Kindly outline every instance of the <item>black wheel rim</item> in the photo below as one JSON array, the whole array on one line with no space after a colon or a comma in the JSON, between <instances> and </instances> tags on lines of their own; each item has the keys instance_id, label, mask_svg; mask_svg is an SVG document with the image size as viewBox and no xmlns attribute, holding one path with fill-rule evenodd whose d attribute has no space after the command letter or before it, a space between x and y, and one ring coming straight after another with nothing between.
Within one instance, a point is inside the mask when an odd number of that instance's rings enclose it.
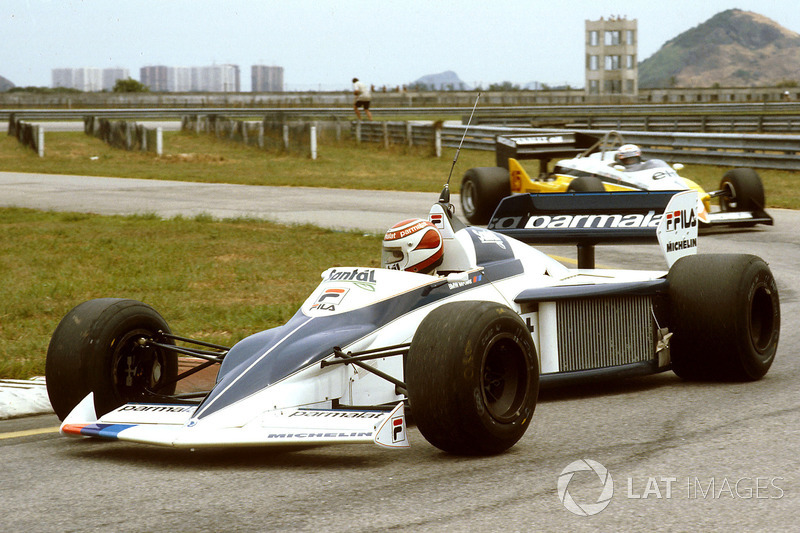
<instances>
[{"instance_id":1,"label":"black wheel rim","mask_svg":"<svg viewBox=\"0 0 800 533\"><path fill-rule=\"evenodd\" d=\"M738 202L736 194L736 190L731 182L728 181L724 183L723 188L727 194L720 197L720 206L723 211L734 211L738 209Z\"/></svg>"},{"instance_id":2,"label":"black wheel rim","mask_svg":"<svg viewBox=\"0 0 800 533\"><path fill-rule=\"evenodd\" d=\"M475 196L475 185L470 181L465 181L462 186L460 193L461 203L464 215L468 217L472 215L475 211L474 194Z\"/></svg>"},{"instance_id":3,"label":"black wheel rim","mask_svg":"<svg viewBox=\"0 0 800 533\"><path fill-rule=\"evenodd\" d=\"M749 327L750 339L756 351L761 354L768 352L771 345L775 328L775 316L774 312L772 291L765 285L762 284L757 286L754 292L750 308Z\"/></svg>"},{"instance_id":4,"label":"black wheel rim","mask_svg":"<svg viewBox=\"0 0 800 533\"><path fill-rule=\"evenodd\" d=\"M509 335L497 335L489 344L484 356L481 372L481 388L483 402L490 416L501 423L509 423L516 419L525 403L530 380L527 361L527 355L522 345Z\"/></svg>"},{"instance_id":5,"label":"black wheel rim","mask_svg":"<svg viewBox=\"0 0 800 533\"><path fill-rule=\"evenodd\" d=\"M123 402L136 400L158 391L159 387L167 380L167 367L165 351L152 345L149 341L153 338L153 332L143 329L138 329L130 332L118 339L115 343L112 361L113 380L115 392Z\"/></svg>"}]
</instances>

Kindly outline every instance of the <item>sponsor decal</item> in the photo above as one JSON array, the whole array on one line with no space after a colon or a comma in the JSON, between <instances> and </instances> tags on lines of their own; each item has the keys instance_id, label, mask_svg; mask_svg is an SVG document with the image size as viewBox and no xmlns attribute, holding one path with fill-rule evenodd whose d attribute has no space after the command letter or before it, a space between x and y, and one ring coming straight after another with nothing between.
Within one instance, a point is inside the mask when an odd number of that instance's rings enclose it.
<instances>
[{"instance_id":1,"label":"sponsor decal","mask_svg":"<svg viewBox=\"0 0 800 533\"><path fill-rule=\"evenodd\" d=\"M480 243L485 244L493 244L498 246L505 251L506 247L505 243L499 235L491 231L479 228L470 228L471 232L478 237Z\"/></svg>"},{"instance_id":2,"label":"sponsor decal","mask_svg":"<svg viewBox=\"0 0 800 533\"><path fill-rule=\"evenodd\" d=\"M510 138L498 137L498 142L505 145L513 147L516 146L532 145L547 144L554 144L568 142L563 135L546 135L542 136L536 136L516 137Z\"/></svg>"},{"instance_id":3,"label":"sponsor decal","mask_svg":"<svg viewBox=\"0 0 800 533\"><path fill-rule=\"evenodd\" d=\"M148 412L171 413L180 413L193 412L197 406L185 406L163 405L125 405L115 411L118 412L128 412L132 411L139 412Z\"/></svg>"},{"instance_id":4,"label":"sponsor decal","mask_svg":"<svg viewBox=\"0 0 800 533\"><path fill-rule=\"evenodd\" d=\"M392 430L392 442L397 443L405 440L405 429L404 420L403 416L391 418Z\"/></svg>"},{"instance_id":5,"label":"sponsor decal","mask_svg":"<svg viewBox=\"0 0 800 533\"><path fill-rule=\"evenodd\" d=\"M389 241L399 239L414 233L427 226L428 222L423 220L409 227L396 231L389 230L385 235L384 240Z\"/></svg>"},{"instance_id":6,"label":"sponsor decal","mask_svg":"<svg viewBox=\"0 0 800 533\"><path fill-rule=\"evenodd\" d=\"M666 178L677 178L680 176L675 171L667 169L663 170L657 171L652 174L652 180L660 180Z\"/></svg>"},{"instance_id":7,"label":"sponsor decal","mask_svg":"<svg viewBox=\"0 0 800 533\"><path fill-rule=\"evenodd\" d=\"M580 215L536 215L529 217L524 227L528 229L596 229L627 228L656 228L664 215L658 214L651 210L646 214L602 214Z\"/></svg>"},{"instance_id":8,"label":"sponsor decal","mask_svg":"<svg viewBox=\"0 0 800 533\"><path fill-rule=\"evenodd\" d=\"M696 237L691 239L685 239L677 241L671 241L666 243L666 251L669 252L678 251L697 247L697 241Z\"/></svg>"},{"instance_id":9,"label":"sponsor decal","mask_svg":"<svg viewBox=\"0 0 800 533\"><path fill-rule=\"evenodd\" d=\"M432 213L429 218L431 223L438 229L444 229L444 215L439 213Z\"/></svg>"},{"instance_id":10,"label":"sponsor decal","mask_svg":"<svg viewBox=\"0 0 800 533\"><path fill-rule=\"evenodd\" d=\"M333 410L329 411L309 410L298 410L289 414L288 417L341 418L381 419L386 414L382 412L366 411L337 411Z\"/></svg>"},{"instance_id":11,"label":"sponsor decal","mask_svg":"<svg viewBox=\"0 0 800 533\"><path fill-rule=\"evenodd\" d=\"M451 289L459 288L465 286L471 285L478 282L482 281L483 275L481 274L477 274L467 280L448 283L448 288Z\"/></svg>"},{"instance_id":12,"label":"sponsor decal","mask_svg":"<svg viewBox=\"0 0 800 533\"><path fill-rule=\"evenodd\" d=\"M373 432L317 432L302 432L300 433L271 433L267 435L267 439L287 439L292 438L303 439L326 438L340 438L363 437L372 437Z\"/></svg>"},{"instance_id":13,"label":"sponsor decal","mask_svg":"<svg viewBox=\"0 0 800 533\"><path fill-rule=\"evenodd\" d=\"M316 301L310 308L325 311L336 311L336 305L340 304L350 289L342 288L327 288L319 296Z\"/></svg>"},{"instance_id":14,"label":"sponsor decal","mask_svg":"<svg viewBox=\"0 0 800 533\"><path fill-rule=\"evenodd\" d=\"M351 283L362 289L374 292L377 283L374 269L364 269L354 268L356 269L339 271L333 268L324 282L328 282L333 281Z\"/></svg>"},{"instance_id":15,"label":"sponsor decal","mask_svg":"<svg viewBox=\"0 0 800 533\"><path fill-rule=\"evenodd\" d=\"M668 241L664 244L666 252L672 252L685 250L693 248L697 248L697 237L686 237L685 231L698 226L698 219L693 208L684 210L676 210L664 214L665 224L665 231L675 234L675 237L681 237L676 240ZM678 235L679 232L683 234Z\"/></svg>"},{"instance_id":16,"label":"sponsor decal","mask_svg":"<svg viewBox=\"0 0 800 533\"><path fill-rule=\"evenodd\" d=\"M688 210L679 210L671 212L665 214L666 221L665 230L668 231L679 231L677 230L692 228L698 224L694 209L690 209Z\"/></svg>"}]
</instances>

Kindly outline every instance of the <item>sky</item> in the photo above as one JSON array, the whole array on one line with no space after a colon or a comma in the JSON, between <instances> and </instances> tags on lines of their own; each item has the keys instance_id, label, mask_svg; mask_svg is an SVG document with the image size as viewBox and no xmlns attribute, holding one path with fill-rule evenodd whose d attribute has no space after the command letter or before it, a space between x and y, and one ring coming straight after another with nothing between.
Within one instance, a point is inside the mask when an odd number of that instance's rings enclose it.
<instances>
[{"instance_id":1,"label":"sky","mask_svg":"<svg viewBox=\"0 0 800 533\"><path fill-rule=\"evenodd\" d=\"M201 66L216 64L239 64L243 91L250 91L250 65L284 66L285 90L348 90L353 76L377 87L409 84L422 76L452 70L467 84L484 86L505 81L521 85L532 82L579 87L584 85L584 21L619 16L637 20L639 37L638 56L641 61L653 55L664 43L725 10L735 8L763 15L800 34L800 11L795 0L675 0L656 2L649 0L135 0L0 0L0 74L18 86L52 86L51 68L128 68L133 79L139 79L139 68L150 65Z\"/></svg>"}]
</instances>

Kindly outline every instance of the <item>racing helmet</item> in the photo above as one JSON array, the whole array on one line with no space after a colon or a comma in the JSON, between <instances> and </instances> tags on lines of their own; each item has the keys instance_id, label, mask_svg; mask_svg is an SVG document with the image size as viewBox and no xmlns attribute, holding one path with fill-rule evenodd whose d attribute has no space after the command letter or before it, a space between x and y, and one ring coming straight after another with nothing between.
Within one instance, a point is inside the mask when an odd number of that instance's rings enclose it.
<instances>
[{"instance_id":1,"label":"racing helmet","mask_svg":"<svg viewBox=\"0 0 800 533\"><path fill-rule=\"evenodd\" d=\"M420 273L431 273L443 260L443 241L439 230L427 220L416 218L400 222L391 227L386 233L383 239L381 265L384 268Z\"/></svg>"},{"instance_id":2,"label":"racing helmet","mask_svg":"<svg viewBox=\"0 0 800 533\"><path fill-rule=\"evenodd\" d=\"M641 150L637 145L631 144L625 144L618 149L617 160L624 165L631 165L641 162Z\"/></svg>"}]
</instances>

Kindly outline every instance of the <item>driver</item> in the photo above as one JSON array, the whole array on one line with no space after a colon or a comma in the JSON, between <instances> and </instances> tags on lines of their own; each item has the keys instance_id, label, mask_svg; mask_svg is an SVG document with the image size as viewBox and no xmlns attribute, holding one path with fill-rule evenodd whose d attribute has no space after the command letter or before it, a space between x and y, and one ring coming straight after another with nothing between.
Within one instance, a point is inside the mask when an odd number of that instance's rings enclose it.
<instances>
[{"instance_id":1,"label":"driver","mask_svg":"<svg viewBox=\"0 0 800 533\"><path fill-rule=\"evenodd\" d=\"M617 162L627 167L629 167L641 163L641 150L637 145L631 144L625 144L620 147L616 155Z\"/></svg>"},{"instance_id":2,"label":"driver","mask_svg":"<svg viewBox=\"0 0 800 533\"><path fill-rule=\"evenodd\" d=\"M382 268L428 274L433 272L436 267L442 263L443 255L443 241L439 230L427 220L417 218L403 221L396 224L387 231L383 239L381 264Z\"/></svg>"}]
</instances>

